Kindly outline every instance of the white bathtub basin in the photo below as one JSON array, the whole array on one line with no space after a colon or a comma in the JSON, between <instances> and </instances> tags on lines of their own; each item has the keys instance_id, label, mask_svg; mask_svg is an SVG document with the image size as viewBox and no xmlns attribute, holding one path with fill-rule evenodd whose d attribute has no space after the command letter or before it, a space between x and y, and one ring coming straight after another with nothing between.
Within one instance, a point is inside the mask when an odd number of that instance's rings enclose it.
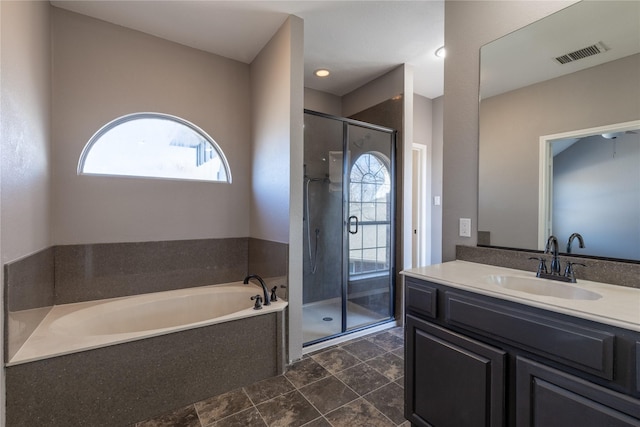
<instances>
[{"instance_id":1,"label":"white bathtub basin","mask_svg":"<svg viewBox=\"0 0 640 427\"><path fill-rule=\"evenodd\" d=\"M253 304L249 297L262 293L252 286L238 287L225 287L225 292L211 292L207 289L194 289L188 294L175 296L168 294L157 297L153 295L134 298L124 298L106 302L82 309L57 319L51 323L50 330L55 333L68 335L91 336L141 332L176 327L202 322L210 319L222 317L244 310L251 309Z\"/></svg>"},{"instance_id":2,"label":"white bathtub basin","mask_svg":"<svg viewBox=\"0 0 640 427\"><path fill-rule=\"evenodd\" d=\"M225 284L205 286L109 299L68 304L54 306L11 360L10 365L146 338L245 318L284 310L288 304L283 300L275 301L259 310L254 310L254 302L250 298L255 295L262 295L262 289L252 284L245 285L240 282Z\"/></svg>"},{"instance_id":3,"label":"white bathtub basin","mask_svg":"<svg viewBox=\"0 0 640 427\"><path fill-rule=\"evenodd\" d=\"M598 300L603 296L595 292L580 288L574 285L548 280L536 278L504 275L489 275L484 277L485 281L489 284L516 291L536 295L575 300Z\"/></svg>"}]
</instances>

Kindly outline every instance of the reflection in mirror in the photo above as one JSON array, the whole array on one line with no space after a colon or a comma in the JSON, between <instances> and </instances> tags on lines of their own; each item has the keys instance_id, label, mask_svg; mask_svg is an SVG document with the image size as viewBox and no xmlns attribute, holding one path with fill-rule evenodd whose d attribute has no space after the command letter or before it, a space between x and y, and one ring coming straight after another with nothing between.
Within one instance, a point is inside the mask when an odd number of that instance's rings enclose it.
<instances>
[{"instance_id":1,"label":"reflection in mirror","mask_svg":"<svg viewBox=\"0 0 640 427\"><path fill-rule=\"evenodd\" d=\"M501 247L540 250L550 233L555 234L564 247L570 234L578 232L584 236L586 248L578 249L575 245L573 253L640 261L640 164L638 136L628 125L640 120L640 2L581 2L484 46L481 51L478 244ZM545 137L550 149L559 143L550 140L567 139L569 134L584 141L567 147L555 157L549 156L549 165L573 164L573 172L546 172L541 141ZM597 129L615 129L616 124L627 127L615 140L599 137L587 138L586 131ZM589 166L577 166L574 162L592 157ZM592 146L589 154L578 151L590 142ZM619 226L614 233L610 227L615 224ZM624 173L621 164L629 168Z\"/></svg>"},{"instance_id":2,"label":"reflection in mirror","mask_svg":"<svg viewBox=\"0 0 640 427\"><path fill-rule=\"evenodd\" d=\"M586 130L541 137L540 172L541 177L539 238L538 247L543 247L547 237L552 234L565 242L577 230L589 230L588 244L584 249L574 245L566 248L566 252L613 258L640 259L640 121L626 123Z\"/></svg>"}]
</instances>

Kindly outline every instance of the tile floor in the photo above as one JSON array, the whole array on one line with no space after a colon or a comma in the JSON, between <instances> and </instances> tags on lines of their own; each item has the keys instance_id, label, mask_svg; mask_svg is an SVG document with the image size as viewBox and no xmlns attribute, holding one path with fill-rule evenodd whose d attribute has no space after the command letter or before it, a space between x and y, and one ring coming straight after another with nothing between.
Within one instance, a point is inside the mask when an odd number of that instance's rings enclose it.
<instances>
[{"instance_id":1,"label":"tile floor","mask_svg":"<svg viewBox=\"0 0 640 427\"><path fill-rule=\"evenodd\" d=\"M288 368L286 373L194 404L157 418L137 423L135 427L252 427L257 426L304 427L383 427L410 426L403 416L404 402L403 386L404 372L404 340L402 328L398 327L349 341L309 354Z\"/></svg>"}]
</instances>

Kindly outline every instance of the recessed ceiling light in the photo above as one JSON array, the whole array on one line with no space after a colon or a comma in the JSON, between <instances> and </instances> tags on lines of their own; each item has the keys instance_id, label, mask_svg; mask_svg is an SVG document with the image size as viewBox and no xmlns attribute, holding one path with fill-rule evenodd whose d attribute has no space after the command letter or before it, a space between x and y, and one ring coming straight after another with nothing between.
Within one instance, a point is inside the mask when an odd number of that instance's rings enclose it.
<instances>
[{"instance_id":1,"label":"recessed ceiling light","mask_svg":"<svg viewBox=\"0 0 640 427\"><path fill-rule=\"evenodd\" d=\"M440 58L444 58L446 55L445 47L443 46L442 46L435 51L435 55Z\"/></svg>"},{"instance_id":2,"label":"recessed ceiling light","mask_svg":"<svg viewBox=\"0 0 640 427\"><path fill-rule=\"evenodd\" d=\"M314 74L318 77L327 77L330 75L330 71L327 69L319 69L314 72Z\"/></svg>"}]
</instances>

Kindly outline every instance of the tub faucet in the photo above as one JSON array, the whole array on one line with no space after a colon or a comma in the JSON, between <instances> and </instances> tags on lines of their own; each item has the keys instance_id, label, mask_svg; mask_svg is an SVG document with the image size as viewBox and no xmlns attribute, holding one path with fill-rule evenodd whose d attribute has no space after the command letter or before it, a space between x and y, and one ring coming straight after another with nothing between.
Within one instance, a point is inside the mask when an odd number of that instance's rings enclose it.
<instances>
[{"instance_id":1,"label":"tub faucet","mask_svg":"<svg viewBox=\"0 0 640 427\"><path fill-rule=\"evenodd\" d=\"M559 275L561 270L560 266L560 262L558 256L558 241L556 237L552 235L550 235L547 241L544 253L552 253L552 259L550 267L550 273L553 275Z\"/></svg>"},{"instance_id":2,"label":"tub faucet","mask_svg":"<svg viewBox=\"0 0 640 427\"><path fill-rule=\"evenodd\" d=\"M571 254L571 249L572 243L575 238L577 238L579 242L579 248L585 248L585 246L583 238L579 233L573 233L569 238L567 244L566 250L567 254Z\"/></svg>"},{"instance_id":3,"label":"tub faucet","mask_svg":"<svg viewBox=\"0 0 640 427\"><path fill-rule=\"evenodd\" d=\"M250 279L255 279L261 284L263 291L263 305L269 305L271 304L269 295L269 291L263 279L259 276L255 274L251 274L251 275L246 276L243 282L244 284L248 284Z\"/></svg>"}]
</instances>

